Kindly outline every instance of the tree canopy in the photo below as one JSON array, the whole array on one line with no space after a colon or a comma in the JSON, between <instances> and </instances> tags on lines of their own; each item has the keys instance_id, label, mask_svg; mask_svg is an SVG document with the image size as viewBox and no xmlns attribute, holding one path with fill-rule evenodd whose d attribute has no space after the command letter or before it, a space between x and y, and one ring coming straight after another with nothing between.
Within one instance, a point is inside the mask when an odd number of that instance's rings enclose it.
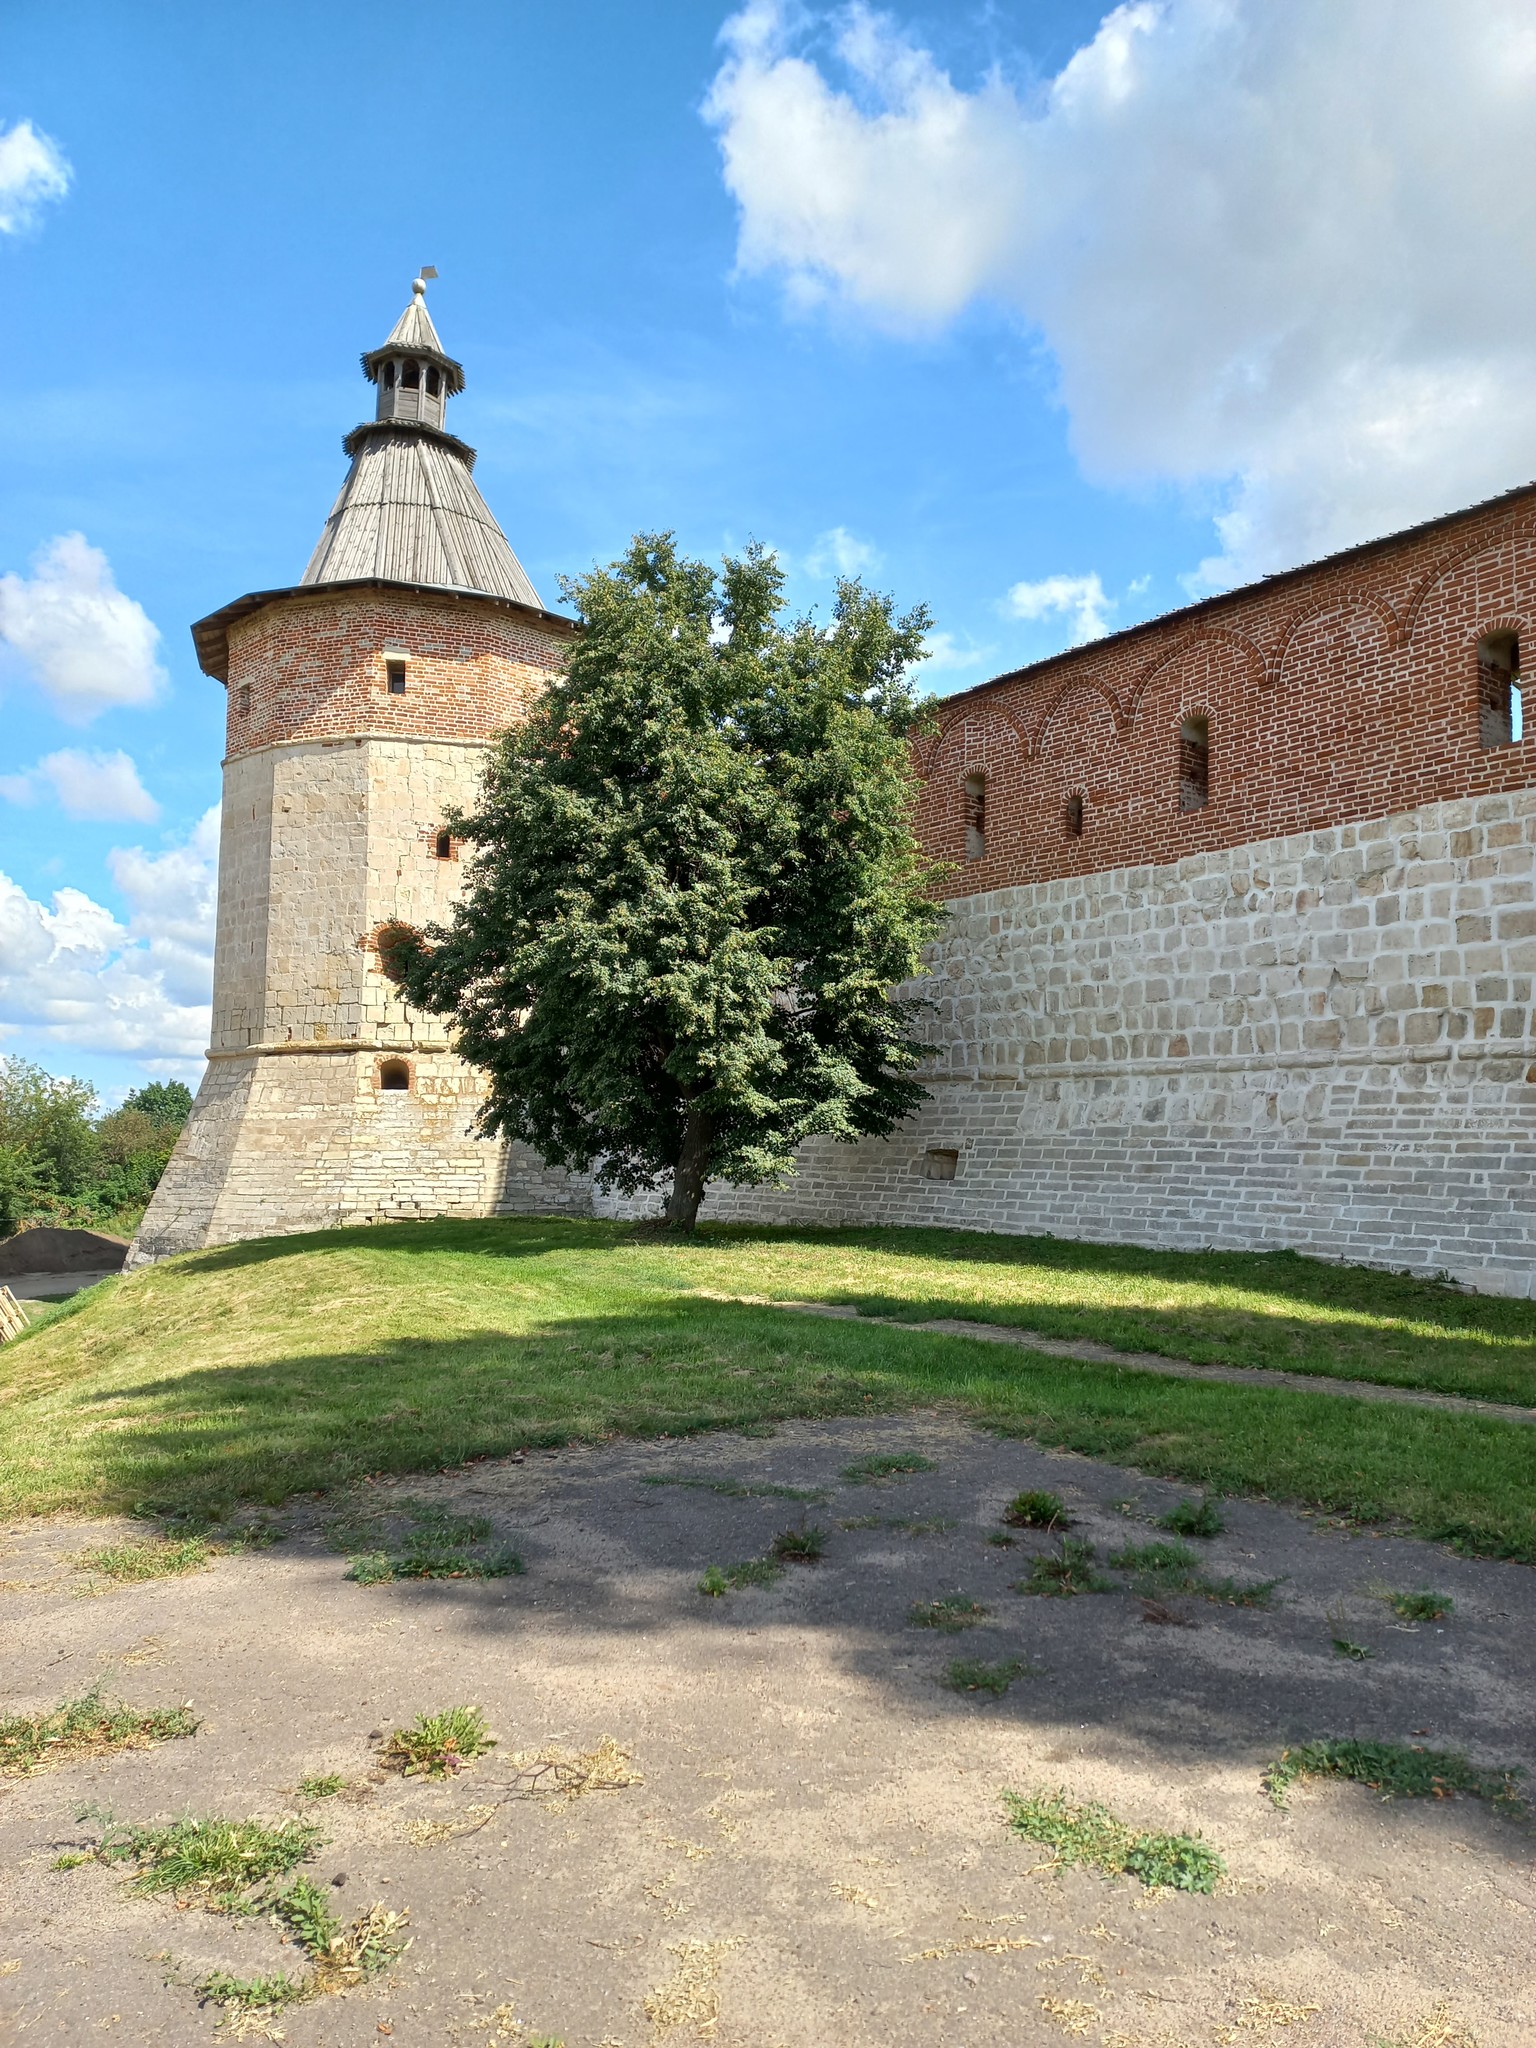
<instances>
[{"instance_id":1,"label":"tree canopy","mask_svg":"<svg viewBox=\"0 0 1536 2048\"><path fill-rule=\"evenodd\" d=\"M119 1109L100 1115L95 1089L79 1079L56 1077L18 1056L0 1057L0 1238L26 1222L46 1220L70 1226L131 1220L153 1192L191 1108L192 1096L183 1082L151 1082L129 1094Z\"/></svg>"},{"instance_id":2,"label":"tree canopy","mask_svg":"<svg viewBox=\"0 0 1536 2048\"><path fill-rule=\"evenodd\" d=\"M715 572L661 535L639 535L621 560L563 587L583 626L568 669L491 753L478 808L449 822L473 848L461 904L392 965L410 1002L451 1020L459 1052L489 1077L481 1128L529 1142L548 1163L594 1172L600 1184L629 1194L671 1183L668 1221L691 1228L708 1177L748 1184L786 1176L803 1139L886 1134L921 1102L915 998L892 993L919 971L922 947L942 926L936 876L916 842L909 739L924 714L907 681L929 621L922 607L896 618L890 599L844 581L829 623L783 616L782 574L772 556L756 546Z\"/></svg>"}]
</instances>

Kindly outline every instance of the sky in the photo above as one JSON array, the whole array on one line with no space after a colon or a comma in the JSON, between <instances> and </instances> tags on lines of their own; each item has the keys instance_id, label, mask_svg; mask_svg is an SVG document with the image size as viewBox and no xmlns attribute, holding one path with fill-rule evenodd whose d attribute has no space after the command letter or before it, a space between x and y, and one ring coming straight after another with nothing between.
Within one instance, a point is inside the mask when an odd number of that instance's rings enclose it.
<instances>
[{"instance_id":1,"label":"sky","mask_svg":"<svg viewBox=\"0 0 1536 2048\"><path fill-rule=\"evenodd\" d=\"M545 600L637 531L667 528L708 558L757 538L779 551L795 608L825 608L846 572L934 613L924 684L939 695L1277 569L1478 500L1536 476L1536 17L1528 0L1140 0L1112 9L1075 0L997 0L891 7L692 0L440 0L430 11L389 0L8 0L0 15L0 297L9 362L0 414L0 1051L93 1081L108 1104L151 1077L199 1078L211 977L223 691L195 666L189 623L244 592L297 581L344 475L341 435L372 412L357 355L382 341L429 263L433 319L469 379L448 424L480 451L476 479Z\"/></svg>"}]
</instances>

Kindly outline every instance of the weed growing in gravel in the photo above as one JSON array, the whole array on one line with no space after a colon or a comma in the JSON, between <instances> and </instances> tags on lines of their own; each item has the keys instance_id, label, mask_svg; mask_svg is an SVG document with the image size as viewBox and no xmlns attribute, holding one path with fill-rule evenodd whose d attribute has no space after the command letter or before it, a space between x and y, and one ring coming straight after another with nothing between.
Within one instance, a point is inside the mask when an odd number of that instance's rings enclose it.
<instances>
[{"instance_id":1,"label":"weed growing in gravel","mask_svg":"<svg viewBox=\"0 0 1536 2048\"><path fill-rule=\"evenodd\" d=\"M1012 1526L1052 1529L1064 1529L1073 1525L1073 1519L1059 1496L1050 1491L1028 1490L1017 1494L1003 1510L1002 1520Z\"/></svg>"},{"instance_id":2,"label":"weed growing in gravel","mask_svg":"<svg viewBox=\"0 0 1536 2048\"><path fill-rule=\"evenodd\" d=\"M77 1699L64 1702L39 1716L9 1715L0 1718L0 1776L24 1776L83 1757L128 1748L144 1748L155 1742L193 1735L200 1723L187 1706L142 1712L104 1700L99 1684Z\"/></svg>"},{"instance_id":3,"label":"weed growing in gravel","mask_svg":"<svg viewBox=\"0 0 1536 2048\"><path fill-rule=\"evenodd\" d=\"M1147 1885L1210 1894L1225 1871L1224 1860L1195 1837L1134 1831L1098 1802L1071 1803L1064 1792L1026 1796L1010 1792L1003 1795L1010 1828L1025 1838L1051 1849L1058 1864L1089 1864L1110 1875L1131 1874Z\"/></svg>"},{"instance_id":4,"label":"weed growing in gravel","mask_svg":"<svg viewBox=\"0 0 1536 2048\"><path fill-rule=\"evenodd\" d=\"M347 1579L367 1586L403 1580L476 1578L485 1579L521 1574L527 1569L521 1555L506 1546L487 1547L494 1528L488 1517L459 1515L434 1503L407 1498L373 1509L359 1509L331 1523L326 1532L329 1541L351 1559ZM398 1535L389 1541L392 1523Z\"/></svg>"},{"instance_id":5,"label":"weed growing in gravel","mask_svg":"<svg viewBox=\"0 0 1536 2048\"><path fill-rule=\"evenodd\" d=\"M1364 1661L1375 1656L1375 1650L1344 1637L1336 1636L1331 1639L1331 1645L1335 1655L1354 1661Z\"/></svg>"},{"instance_id":6,"label":"weed growing in gravel","mask_svg":"<svg viewBox=\"0 0 1536 2048\"><path fill-rule=\"evenodd\" d=\"M909 1608L908 1619L910 1625L931 1628L953 1633L975 1625L990 1612L988 1608L966 1595L956 1593L928 1601L915 1603Z\"/></svg>"},{"instance_id":7,"label":"weed growing in gravel","mask_svg":"<svg viewBox=\"0 0 1536 2048\"><path fill-rule=\"evenodd\" d=\"M148 1895L169 1893L196 1901L210 1911L248 1913L260 1910L263 1901L247 1897L253 1887L287 1875L314 1853L324 1838L317 1827L291 1819L271 1825L257 1820L233 1821L214 1816L188 1817L164 1826L108 1825L96 1855L106 1863L131 1862L138 1867L132 1888Z\"/></svg>"},{"instance_id":8,"label":"weed growing in gravel","mask_svg":"<svg viewBox=\"0 0 1536 2048\"><path fill-rule=\"evenodd\" d=\"M393 1730L381 1753L381 1763L403 1773L441 1779L456 1773L496 1744L488 1730L481 1707L461 1704L433 1714L422 1714L408 1727Z\"/></svg>"},{"instance_id":9,"label":"weed growing in gravel","mask_svg":"<svg viewBox=\"0 0 1536 2048\"><path fill-rule=\"evenodd\" d=\"M987 1534L986 1541L990 1546L1001 1548L1010 1548L1016 1546L1017 1539L1005 1531L992 1531Z\"/></svg>"},{"instance_id":10,"label":"weed growing in gravel","mask_svg":"<svg viewBox=\"0 0 1536 2048\"><path fill-rule=\"evenodd\" d=\"M1088 1593L1102 1593L1114 1590L1113 1583L1095 1570L1096 1553L1092 1543L1063 1536L1057 1551L1032 1560L1028 1577L1016 1583L1015 1591L1046 1597L1068 1597Z\"/></svg>"},{"instance_id":11,"label":"weed growing in gravel","mask_svg":"<svg viewBox=\"0 0 1536 2048\"><path fill-rule=\"evenodd\" d=\"M871 1455L842 1467L840 1476L849 1483L858 1484L877 1483L934 1469L934 1461L915 1453Z\"/></svg>"},{"instance_id":12,"label":"weed growing in gravel","mask_svg":"<svg viewBox=\"0 0 1536 2048\"><path fill-rule=\"evenodd\" d=\"M1182 1500L1157 1520L1156 1526L1179 1536L1211 1539L1223 1533L1225 1526L1224 1519L1213 1501L1208 1498L1198 1500L1190 1499Z\"/></svg>"},{"instance_id":13,"label":"weed growing in gravel","mask_svg":"<svg viewBox=\"0 0 1536 2048\"><path fill-rule=\"evenodd\" d=\"M193 1572L206 1565L212 1553L207 1542L197 1536L172 1540L107 1546L80 1553L74 1560L74 1568L121 1584L136 1583Z\"/></svg>"},{"instance_id":14,"label":"weed growing in gravel","mask_svg":"<svg viewBox=\"0 0 1536 2048\"><path fill-rule=\"evenodd\" d=\"M772 1559L757 1559L739 1562L725 1567L709 1565L698 1584L698 1592L709 1597L716 1597L750 1586L767 1586L775 1583L782 1576L784 1565Z\"/></svg>"},{"instance_id":15,"label":"weed growing in gravel","mask_svg":"<svg viewBox=\"0 0 1536 2048\"><path fill-rule=\"evenodd\" d=\"M1400 1619L1411 1622L1433 1622L1453 1613L1454 1603L1451 1597L1426 1590L1419 1591L1395 1592L1388 1595L1388 1604Z\"/></svg>"},{"instance_id":16,"label":"weed growing in gravel","mask_svg":"<svg viewBox=\"0 0 1536 2048\"><path fill-rule=\"evenodd\" d=\"M1246 1583L1229 1577L1212 1578L1201 1571L1195 1554L1184 1542L1156 1541L1140 1545L1128 1545L1109 1556L1109 1566L1129 1574L1133 1591L1156 1598L1179 1593L1194 1595L1223 1604L1248 1607L1267 1607L1282 1579Z\"/></svg>"},{"instance_id":17,"label":"weed growing in gravel","mask_svg":"<svg viewBox=\"0 0 1536 2048\"><path fill-rule=\"evenodd\" d=\"M996 1662L956 1659L948 1665L941 1681L946 1688L957 1692L985 1693L994 1697L1004 1696L1013 1681L1027 1673L1033 1675L1035 1667L1019 1659Z\"/></svg>"},{"instance_id":18,"label":"weed growing in gravel","mask_svg":"<svg viewBox=\"0 0 1536 2048\"><path fill-rule=\"evenodd\" d=\"M296 1979L281 1971L247 1980L218 1970L199 1981L195 1988L202 2003L220 2005L224 2010L226 2028L236 2039L253 2032L280 2039L271 2033L268 2023L285 2008L308 2000L314 1991L307 1979Z\"/></svg>"},{"instance_id":19,"label":"weed growing in gravel","mask_svg":"<svg viewBox=\"0 0 1536 2048\"><path fill-rule=\"evenodd\" d=\"M1183 1542L1154 1541L1143 1544L1129 1544L1110 1554L1108 1562L1112 1568L1123 1571L1150 1574L1186 1573L1196 1568L1197 1560L1194 1552Z\"/></svg>"},{"instance_id":20,"label":"weed growing in gravel","mask_svg":"<svg viewBox=\"0 0 1536 2048\"><path fill-rule=\"evenodd\" d=\"M819 1527L799 1527L784 1530L774 1537L769 1547L773 1558L789 1563L810 1563L818 1561L823 1555L827 1539L827 1532Z\"/></svg>"},{"instance_id":21,"label":"weed growing in gravel","mask_svg":"<svg viewBox=\"0 0 1536 2048\"><path fill-rule=\"evenodd\" d=\"M344 1933L343 1923L332 1910L327 1894L307 1878L299 1876L287 1891L274 1899L272 1910L310 1956L327 1953Z\"/></svg>"},{"instance_id":22,"label":"weed growing in gravel","mask_svg":"<svg viewBox=\"0 0 1536 2048\"><path fill-rule=\"evenodd\" d=\"M526 1573L527 1566L520 1554L509 1548L500 1548L477 1555L458 1546L421 1539L398 1554L371 1552L355 1556L345 1577L366 1586L416 1579L490 1579Z\"/></svg>"},{"instance_id":23,"label":"weed growing in gravel","mask_svg":"<svg viewBox=\"0 0 1536 2048\"><path fill-rule=\"evenodd\" d=\"M1388 1742L1348 1739L1321 1739L1284 1750L1264 1774L1262 1781L1275 1806L1284 1808L1290 1788L1300 1779L1316 1776L1338 1776L1363 1784L1389 1797L1450 1797L1459 1793L1486 1799L1504 1814L1523 1814L1529 1809L1518 1782L1525 1775L1519 1766L1496 1770L1479 1770L1462 1754Z\"/></svg>"},{"instance_id":24,"label":"weed growing in gravel","mask_svg":"<svg viewBox=\"0 0 1536 2048\"><path fill-rule=\"evenodd\" d=\"M336 1773L305 1776L299 1780L297 1790L301 1796L312 1799L333 1797L343 1791L347 1782L344 1775Z\"/></svg>"},{"instance_id":25,"label":"weed growing in gravel","mask_svg":"<svg viewBox=\"0 0 1536 2048\"><path fill-rule=\"evenodd\" d=\"M731 1479L712 1479L701 1476L648 1475L642 1475L641 1484L653 1487L675 1487L705 1491L731 1498L753 1499L762 1498L782 1499L807 1503L819 1503L828 1499L828 1490L824 1488L799 1488L786 1485L763 1483L749 1483Z\"/></svg>"},{"instance_id":26,"label":"weed growing in gravel","mask_svg":"<svg viewBox=\"0 0 1536 2048\"><path fill-rule=\"evenodd\" d=\"M860 1516L839 1519L838 1525L841 1530L854 1531L874 1529L883 1526L884 1518L877 1514L869 1514Z\"/></svg>"}]
</instances>

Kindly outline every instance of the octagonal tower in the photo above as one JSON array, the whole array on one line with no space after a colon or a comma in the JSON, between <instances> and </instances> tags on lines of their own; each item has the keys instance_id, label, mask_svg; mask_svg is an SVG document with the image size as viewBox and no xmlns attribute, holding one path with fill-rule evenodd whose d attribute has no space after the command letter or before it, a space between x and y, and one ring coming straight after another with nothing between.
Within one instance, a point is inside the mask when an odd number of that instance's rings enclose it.
<instances>
[{"instance_id":1,"label":"octagonal tower","mask_svg":"<svg viewBox=\"0 0 1536 2048\"><path fill-rule=\"evenodd\" d=\"M351 468L300 583L238 598L192 628L201 667L228 691L212 1033L208 1069L186 1128L135 1238L129 1265L230 1240L398 1217L587 1208L585 1184L544 1168L532 1154L469 1135L483 1084L451 1050L441 1021L407 1007L385 971L389 927L441 918L459 892L459 846L443 824L450 808L473 803L485 749L563 664L573 625L546 610L473 481L474 451L445 429L447 402L464 387L463 368L443 351L417 278L410 304L383 345L361 359L376 392L375 417L345 437Z\"/></svg>"}]
</instances>

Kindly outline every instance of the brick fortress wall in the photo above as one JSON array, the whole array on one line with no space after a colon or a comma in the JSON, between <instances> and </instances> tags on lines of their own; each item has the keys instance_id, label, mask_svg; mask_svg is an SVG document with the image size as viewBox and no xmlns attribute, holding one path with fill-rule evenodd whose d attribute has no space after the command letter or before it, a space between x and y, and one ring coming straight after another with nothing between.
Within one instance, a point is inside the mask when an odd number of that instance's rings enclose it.
<instances>
[{"instance_id":1,"label":"brick fortress wall","mask_svg":"<svg viewBox=\"0 0 1536 2048\"><path fill-rule=\"evenodd\" d=\"M1536 489L1136 629L949 700L923 753L922 833L932 852L953 862L953 924L932 958L932 1103L892 1141L806 1147L798 1179L783 1191L711 1189L706 1213L724 1219L923 1223L1181 1247L1280 1247L1453 1275L1488 1290L1536 1292L1536 1040L1531 1032L1536 959L1536 739L1506 744L1508 636L1536 636ZM1207 803L1185 810L1189 726L1205 721Z\"/></svg>"}]
</instances>

